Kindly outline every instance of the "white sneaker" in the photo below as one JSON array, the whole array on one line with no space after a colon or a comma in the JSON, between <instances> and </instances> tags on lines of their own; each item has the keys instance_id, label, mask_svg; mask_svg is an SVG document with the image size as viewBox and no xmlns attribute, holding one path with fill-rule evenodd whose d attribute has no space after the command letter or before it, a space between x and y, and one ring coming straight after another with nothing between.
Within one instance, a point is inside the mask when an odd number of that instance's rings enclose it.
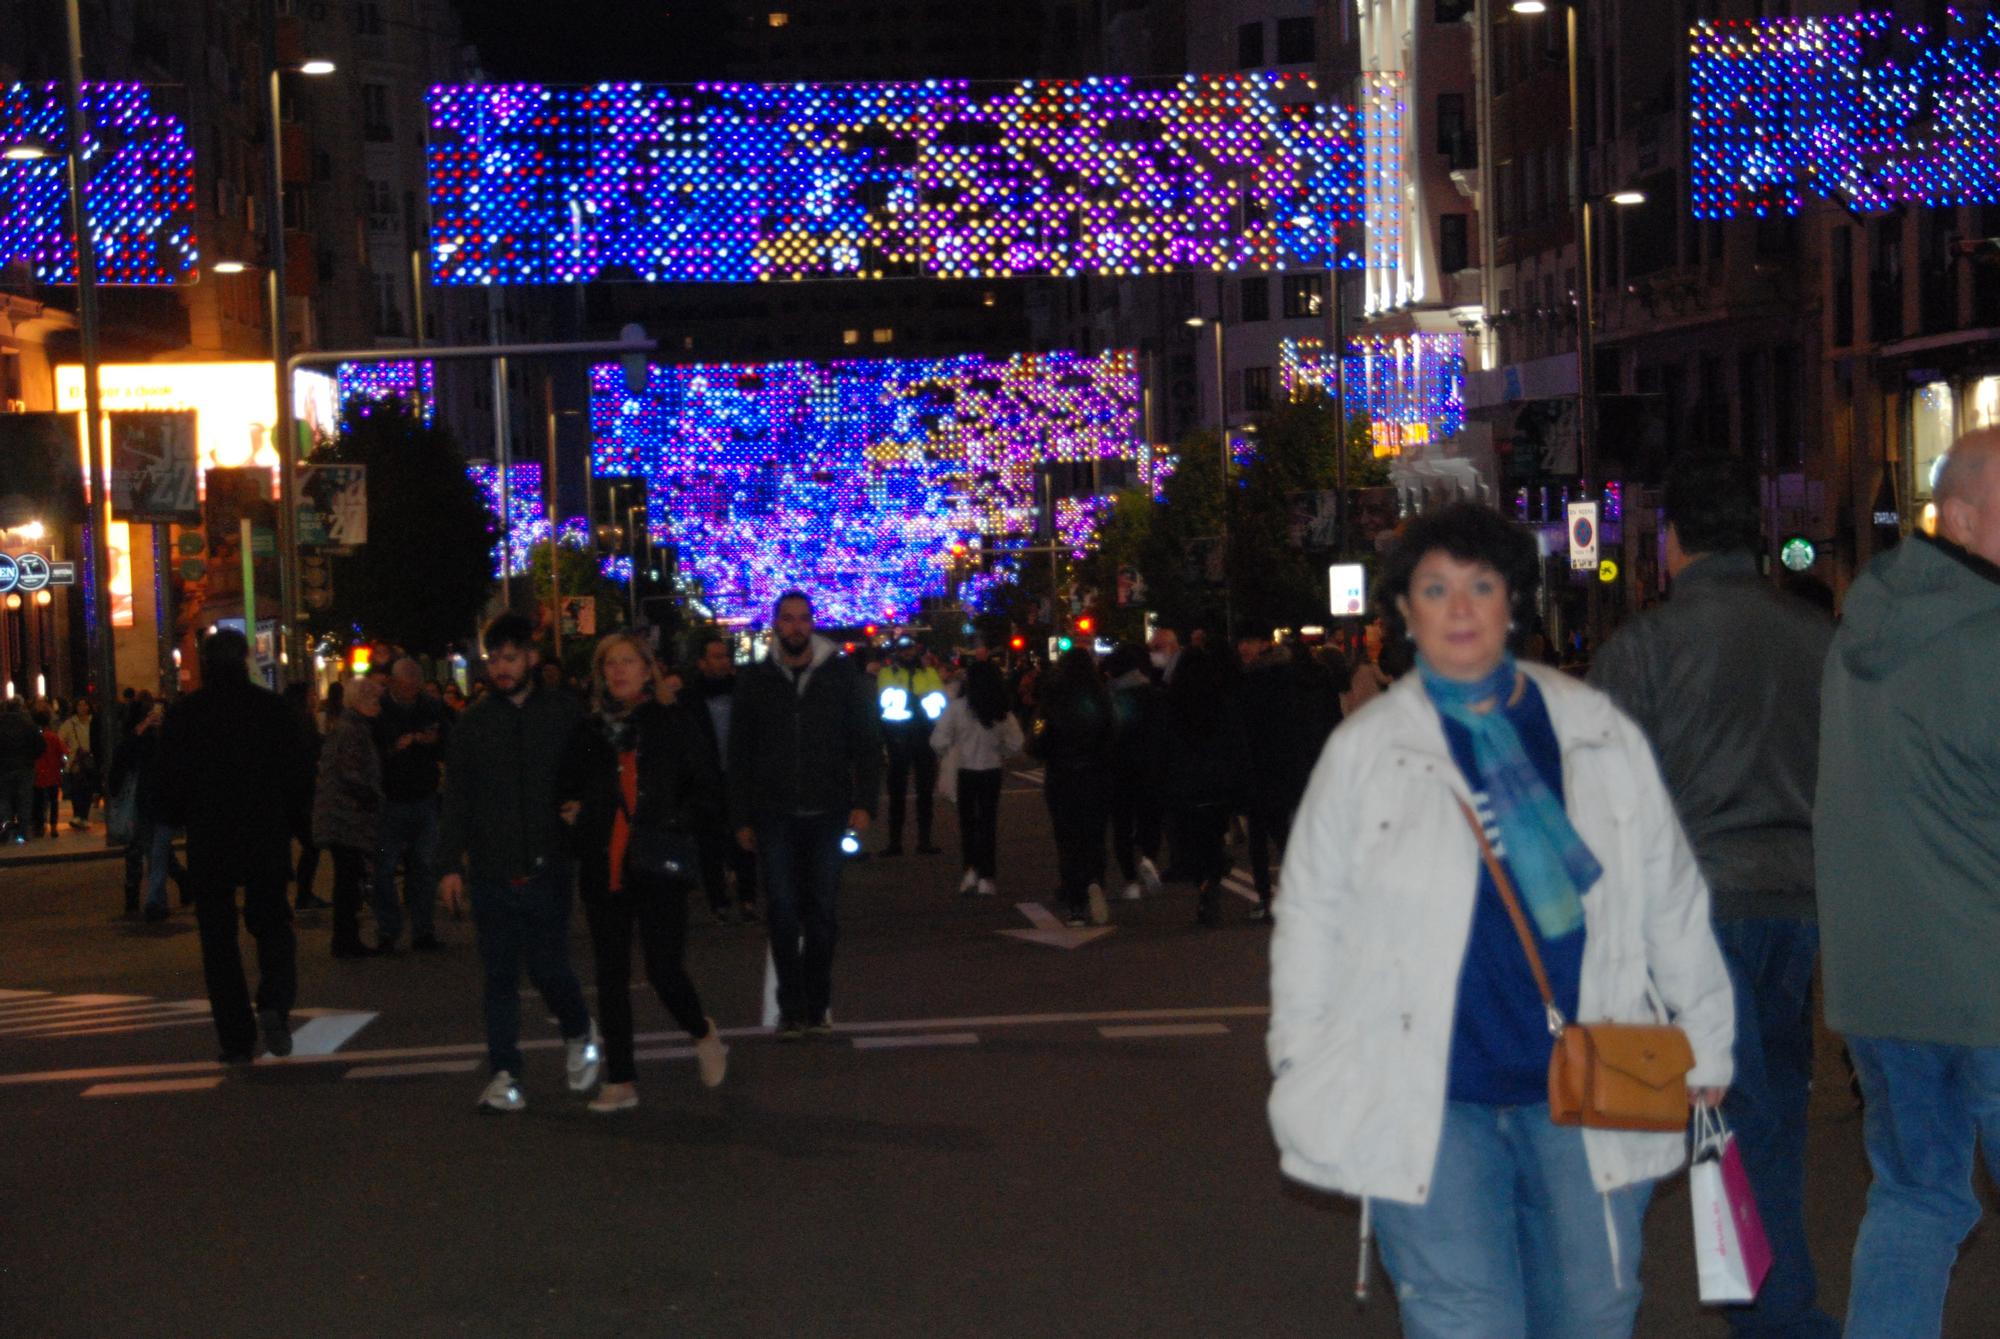
<instances>
[{"instance_id":1,"label":"white sneaker","mask_svg":"<svg viewBox=\"0 0 2000 1339\"><path fill-rule=\"evenodd\" d=\"M617 1084L605 1083L597 1097L588 1104L588 1110L598 1114L611 1114L636 1108L640 1104L635 1083Z\"/></svg>"},{"instance_id":2,"label":"white sneaker","mask_svg":"<svg viewBox=\"0 0 2000 1339\"><path fill-rule=\"evenodd\" d=\"M500 1113L517 1113L525 1108L525 1095L512 1074L506 1071L499 1071L494 1074L478 1099L477 1106L479 1110Z\"/></svg>"},{"instance_id":3,"label":"white sneaker","mask_svg":"<svg viewBox=\"0 0 2000 1339\"><path fill-rule=\"evenodd\" d=\"M1157 868L1149 858L1142 857L1139 862L1139 875L1148 895L1157 896L1162 892L1163 884Z\"/></svg>"},{"instance_id":4,"label":"white sneaker","mask_svg":"<svg viewBox=\"0 0 2000 1339\"><path fill-rule=\"evenodd\" d=\"M978 880L976 889L977 895L989 897L997 895L997 886L994 880L986 878L982 878Z\"/></svg>"},{"instance_id":5,"label":"white sneaker","mask_svg":"<svg viewBox=\"0 0 2000 1339\"><path fill-rule=\"evenodd\" d=\"M962 895L972 894L978 883L978 876L975 868L966 868L957 891Z\"/></svg>"},{"instance_id":6,"label":"white sneaker","mask_svg":"<svg viewBox=\"0 0 2000 1339\"><path fill-rule=\"evenodd\" d=\"M1093 882L1087 890L1087 895L1090 921L1093 925L1102 926L1109 923L1110 917L1107 901L1101 885Z\"/></svg>"},{"instance_id":7,"label":"white sneaker","mask_svg":"<svg viewBox=\"0 0 2000 1339\"><path fill-rule=\"evenodd\" d=\"M574 1092L587 1092L597 1084L602 1060L601 1038L594 1020L588 1033L584 1036L568 1041L566 1045L566 1064L568 1088Z\"/></svg>"},{"instance_id":8,"label":"white sneaker","mask_svg":"<svg viewBox=\"0 0 2000 1339\"><path fill-rule=\"evenodd\" d=\"M1125 883L1121 896L1126 900L1140 900L1143 895L1141 886L1136 880Z\"/></svg>"}]
</instances>

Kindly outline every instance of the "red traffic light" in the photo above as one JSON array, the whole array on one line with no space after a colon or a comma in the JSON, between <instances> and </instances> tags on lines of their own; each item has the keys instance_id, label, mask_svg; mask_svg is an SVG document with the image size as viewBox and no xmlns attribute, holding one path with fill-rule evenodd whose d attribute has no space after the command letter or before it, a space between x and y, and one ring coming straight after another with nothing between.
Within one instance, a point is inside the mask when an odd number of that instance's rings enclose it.
<instances>
[{"instance_id":1,"label":"red traffic light","mask_svg":"<svg viewBox=\"0 0 2000 1339\"><path fill-rule=\"evenodd\" d=\"M1095 627L1094 618L1087 616L1081 616L1075 620L1075 631L1081 634L1089 634L1093 632Z\"/></svg>"},{"instance_id":2,"label":"red traffic light","mask_svg":"<svg viewBox=\"0 0 2000 1339\"><path fill-rule=\"evenodd\" d=\"M1009 644L1011 649L1018 652L1025 650L1027 645L1025 637L1017 635L1012 637Z\"/></svg>"},{"instance_id":3,"label":"red traffic light","mask_svg":"<svg viewBox=\"0 0 2000 1339\"><path fill-rule=\"evenodd\" d=\"M863 631L865 636L871 639L877 635L878 630L877 625L871 623L864 626Z\"/></svg>"}]
</instances>

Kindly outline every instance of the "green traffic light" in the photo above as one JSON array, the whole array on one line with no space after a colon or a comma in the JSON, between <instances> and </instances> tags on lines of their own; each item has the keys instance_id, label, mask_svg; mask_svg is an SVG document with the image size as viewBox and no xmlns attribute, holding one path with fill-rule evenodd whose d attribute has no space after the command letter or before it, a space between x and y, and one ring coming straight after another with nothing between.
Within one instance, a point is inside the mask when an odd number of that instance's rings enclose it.
<instances>
[{"instance_id":1,"label":"green traffic light","mask_svg":"<svg viewBox=\"0 0 2000 1339\"><path fill-rule=\"evenodd\" d=\"M1057 639L1057 647L1060 652L1069 652L1073 647L1073 641L1069 636L1064 636Z\"/></svg>"}]
</instances>

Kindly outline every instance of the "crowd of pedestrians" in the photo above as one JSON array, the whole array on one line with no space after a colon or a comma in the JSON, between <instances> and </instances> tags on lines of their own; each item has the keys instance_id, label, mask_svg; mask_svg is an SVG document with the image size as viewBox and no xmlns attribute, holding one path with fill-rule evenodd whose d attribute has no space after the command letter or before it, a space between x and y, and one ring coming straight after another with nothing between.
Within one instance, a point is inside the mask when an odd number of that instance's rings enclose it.
<instances>
[{"instance_id":1,"label":"crowd of pedestrians","mask_svg":"<svg viewBox=\"0 0 2000 1339\"><path fill-rule=\"evenodd\" d=\"M489 1111L524 1107L520 978L524 972L562 1031L567 1084L601 1114L637 1106L631 959L692 1044L702 1084L725 1082L728 1052L684 961L693 897L722 919L766 922L781 1042L831 1031L842 872L856 856L935 855L936 796L956 806L961 895L998 893L1005 770L1037 760L1056 848L1057 902L1077 927L1110 922L1112 860L1127 900L1190 884L1195 922L1215 925L1239 827L1261 920L1271 921L1270 1121L1289 1176L1360 1199L1410 1335L1629 1335L1640 1303L1641 1228L1656 1184L1686 1161L1684 1134L1575 1122L1549 1105L1553 1039L1574 1023L1674 1024L1687 1039L1689 1102L1718 1109L1736 1137L1774 1257L1756 1301L1727 1311L1738 1334L1836 1335L1807 1250L1805 1133L1822 933L1827 1020L1851 1051L1874 1182L1855 1252L1847 1334L1937 1334L1953 1259L1981 1212L1971 1187L1974 1147L2000 1141L2000 976L1989 952L2000 914L2000 736L1992 728L1991 668L2000 658L2000 429L1961 438L1937 474L1938 526L1877 558L1849 592L1842 623L1759 574L1761 508L1751 464L1699 453L1675 461L1662 500L1671 599L1627 623L1578 674L1528 655L1543 563L1532 536L1491 510L1461 503L1409 520L1381 567L1383 618L1349 656L1250 636L1224 648L1198 630L1011 666L983 647L954 663L905 638L872 664L819 633L810 594L792 590L775 605L769 654L741 667L718 637L680 674L631 633L598 642L585 695L540 656L532 623L507 613L484 629L485 675L469 701L454 701L407 658L334 686L317 712L251 685L243 637L220 631L202 645L200 687L168 708L136 694L104 774L102 729L90 713L0 704L0 818L18 841L54 827L60 789L82 824L99 794L125 847L127 912L166 917L169 880L194 904L223 1059L289 1053L297 950L287 889L310 908L319 850L332 856L335 957L439 948L433 900L472 915L483 972ZM571 958L570 919L580 894L596 972L595 1017ZM239 894L260 977L251 992L238 949ZM886 793L886 842L865 842Z\"/></svg>"}]
</instances>

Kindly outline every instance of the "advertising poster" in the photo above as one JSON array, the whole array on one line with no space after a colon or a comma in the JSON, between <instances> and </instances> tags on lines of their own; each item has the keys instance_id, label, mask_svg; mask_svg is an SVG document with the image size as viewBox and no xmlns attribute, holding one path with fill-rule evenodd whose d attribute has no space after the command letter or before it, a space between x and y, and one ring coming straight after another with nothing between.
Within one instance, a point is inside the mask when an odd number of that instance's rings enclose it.
<instances>
[{"instance_id":1,"label":"advertising poster","mask_svg":"<svg viewBox=\"0 0 2000 1339\"><path fill-rule=\"evenodd\" d=\"M350 464L318 464L299 467L297 535L301 551L346 552L367 542L366 466Z\"/></svg>"},{"instance_id":2,"label":"advertising poster","mask_svg":"<svg viewBox=\"0 0 2000 1339\"><path fill-rule=\"evenodd\" d=\"M114 520L151 524L195 524L201 520L194 411L122 411L109 414L112 471L110 483Z\"/></svg>"},{"instance_id":3,"label":"advertising poster","mask_svg":"<svg viewBox=\"0 0 2000 1339\"><path fill-rule=\"evenodd\" d=\"M272 498L273 472L261 467L210 469L206 474L207 595L211 605L235 603L240 609L242 601L240 521L250 519L253 529L254 576L257 602L275 607L279 593L276 554L276 505Z\"/></svg>"}]
</instances>

